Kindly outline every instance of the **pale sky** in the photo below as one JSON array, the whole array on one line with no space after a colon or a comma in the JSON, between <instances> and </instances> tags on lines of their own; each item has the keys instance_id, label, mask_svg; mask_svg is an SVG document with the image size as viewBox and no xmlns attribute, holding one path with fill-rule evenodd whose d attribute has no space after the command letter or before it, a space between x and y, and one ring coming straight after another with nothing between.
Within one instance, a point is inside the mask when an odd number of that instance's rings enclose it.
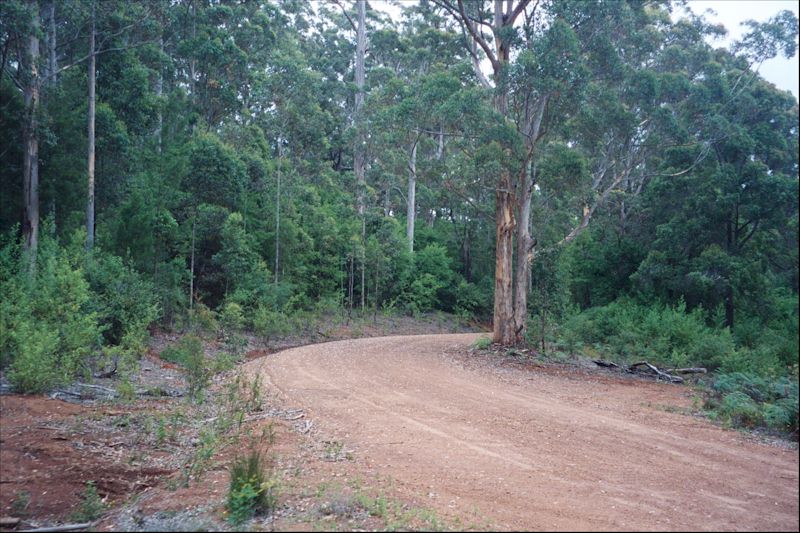
<instances>
[{"instance_id":1,"label":"pale sky","mask_svg":"<svg viewBox=\"0 0 800 533\"><path fill-rule=\"evenodd\" d=\"M706 14L706 18L713 22L723 24L729 32L726 38L718 42L711 42L715 46L727 46L743 34L747 28L739 26L744 20L751 19L761 22L765 21L780 11L789 9L798 15L798 6L800 2L791 0L689 0L688 4L692 11L699 14L703 13L707 9L713 9L717 15ZM790 91L798 100L798 79L800 75L798 67L798 54L787 60L781 56L765 62L761 65L759 72L765 79L775 84L778 88Z\"/></svg>"},{"instance_id":2,"label":"pale sky","mask_svg":"<svg viewBox=\"0 0 800 533\"><path fill-rule=\"evenodd\" d=\"M723 40L710 43L714 46L727 46L734 40L742 35L744 29L740 25L744 20L751 19L758 21L764 21L781 11L787 9L792 11L797 15L799 2L795 0L688 0L688 6L696 13L702 13L707 9L713 9L717 14L705 14L710 21L723 24L729 32L727 37ZM788 60L780 56L764 63L760 67L759 72L765 79L775 84L778 88L792 92L796 99L800 98L798 94L798 54ZM383 0L370 0L370 5L377 9L387 12L394 18L398 18L400 10ZM416 0L397 0L398 4L416 2Z\"/></svg>"}]
</instances>

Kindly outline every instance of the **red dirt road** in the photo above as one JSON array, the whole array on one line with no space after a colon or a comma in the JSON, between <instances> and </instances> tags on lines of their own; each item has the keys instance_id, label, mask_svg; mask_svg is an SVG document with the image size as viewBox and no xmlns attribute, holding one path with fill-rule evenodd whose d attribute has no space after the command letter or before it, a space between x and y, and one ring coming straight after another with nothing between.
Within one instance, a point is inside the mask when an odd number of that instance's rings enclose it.
<instances>
[{"instance_id":1,"label":"red dirt road","mask_svg":"<svg viewBox=\"0 0 800 533\"><path fill-rule=\"evenodd\" d=\"M248 369L259 373L289 403L307 410L317 432L341 443L354 453L353 469L391 479L397 490L450 517L469 517L474 527L513 530L798 530L798 451L763 444L690 416L668 411L691 406L690 388L578 371L512 370L494 367L477 358L460 357L477 334L389 337L335 342L292 349L248 363Z\"/></svg>"}]
</instances>

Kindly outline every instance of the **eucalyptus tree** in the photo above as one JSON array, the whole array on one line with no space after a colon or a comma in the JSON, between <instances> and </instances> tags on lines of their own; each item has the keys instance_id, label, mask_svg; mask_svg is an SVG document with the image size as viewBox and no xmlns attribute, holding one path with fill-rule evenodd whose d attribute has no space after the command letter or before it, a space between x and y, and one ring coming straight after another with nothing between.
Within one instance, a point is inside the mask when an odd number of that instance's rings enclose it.
<instances>
[{"instance_id":1,"label":"eucalyptus tree","mask_svg":"<svg viewBox=\"0 0 800 533\"><path fill-rule=\"evenodd\" d=\"M553 126L564 121L577 106L583 87L592 73L587 64L603 45L602 53L615 53L615 40L627 39L651 22L645 6L631 3L542 2L527 0L488 3L457 0L435 0L436 4L458 21L463 31L465 46L472 57L477 81L492 93L493 106L499 121L494 138L501 148L497 155L501 163L494 178L496 241L495 255L494 342L512 344L522 340L527 326L527 297L533 249L537 241L531 237L529 222L532 196L537 185L531 167L544 136ZM493 85L480 69L484 57L492 67ZM623 23L626 31L617 31Z\"/></svg>"}]
</instances>

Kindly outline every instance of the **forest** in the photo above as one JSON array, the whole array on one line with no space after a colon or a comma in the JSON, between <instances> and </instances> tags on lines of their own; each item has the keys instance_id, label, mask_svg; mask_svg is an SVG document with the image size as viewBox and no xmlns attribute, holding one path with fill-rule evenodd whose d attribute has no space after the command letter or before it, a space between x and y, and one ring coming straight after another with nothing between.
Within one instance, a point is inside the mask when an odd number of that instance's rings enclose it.
<instances>
[{"instance_id":1,"label":"forest","mask_svg":"<svg viewBox=\"0 0 800 533\"><path fill-rule=\"evenodd\" d=\"M184 332L214 324L267 337L288 333L299 324L331 316L411 315L442 312L491 329L494 344L526 347L543 357L567 353L626 362L643 359L669 367L703 366L714 372L719 413L747 425L798 431L798 101L760 76L757 68L770 57L795 57L799 21L787 10L764 22L748 21L745 35L726 49L712 44L727 31L669 1L423 0L397 3L400 18L392 18L373 1L231 0L3 0L0 11L0 369L16 391L45 392L113 361L122 369L135 367L154 328Z\"/></svg>"}]
</instances>

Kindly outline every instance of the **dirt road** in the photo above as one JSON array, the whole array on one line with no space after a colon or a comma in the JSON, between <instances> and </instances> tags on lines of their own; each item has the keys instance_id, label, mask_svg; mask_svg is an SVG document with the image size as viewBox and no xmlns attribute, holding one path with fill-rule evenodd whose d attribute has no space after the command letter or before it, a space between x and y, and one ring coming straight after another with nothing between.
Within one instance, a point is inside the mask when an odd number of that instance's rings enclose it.
<instances>
[{"instance_id":1,"label":"dirt road","mask_svg":"<svg viewBox=\"0 0 800 533\"><path fill-rule=\"evenodd\" d=\"M798 451L758 443L740 434L675 411L691 406L691 388L575 371L511 371L459 356L477 336L473 334L373 338L300 347L251 362L248 369L260 373L288 403L306 408L318 432L354 451L353 465L392 480L403 493L425 499L428 505L450 516L484 516L483 528L518 530L798 530Z\"/></svg>"}]
</instances>

